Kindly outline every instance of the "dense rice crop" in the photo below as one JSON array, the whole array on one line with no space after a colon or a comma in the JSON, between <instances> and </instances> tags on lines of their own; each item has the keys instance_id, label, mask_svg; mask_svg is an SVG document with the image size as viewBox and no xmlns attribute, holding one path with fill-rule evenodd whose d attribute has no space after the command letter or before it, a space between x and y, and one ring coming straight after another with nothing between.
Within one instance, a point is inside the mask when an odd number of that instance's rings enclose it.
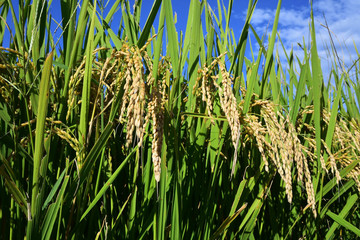
<instances>
[{"instance_id":1,"label":"dense rice crop","mask_svg":"<svg viewBox=\"0 0 360 240\"><path fill-rule=\"evenodd\" d=\"M281 62L274 42L282 44L277 29L281 4L279 0L272 31L267 37L259 38L250 23L257 1L250 0L244 26L237 40L229 26L233 0L225 7L219 2L219 11L215 14L206 1L191 0L186 32L177 32L170 0L155 0L144 27L140 28L141 1L136 1L132 12L129 2L117 0L106 7L109 11L104 15L104 2L90 1L61 0L61 45L53 35L50 7L53 1L19 1L18 12L14 11L14 1L0 1L0 46L4 41L4 31L10 31L5 20L11 15L14 25L9 45L0 47L0 213L1 235L3 239L173 239L324 239L344 237L350 239L360 236L359 221L360 161L359 62L354 62L355 75L349 76L349 70L339 65L335 54L330 76L323 76L316 45L316 38L312 13L310 26L311 44L303 44L304 58L300 59L291 52L285 52L287 63ZM255 59L247 59L246 50L254 48L249 40L249 31L256 37L259 48ZM118 33L110 26L114 14L121 14L121 20Z\"/></svg>"}]
</instances>

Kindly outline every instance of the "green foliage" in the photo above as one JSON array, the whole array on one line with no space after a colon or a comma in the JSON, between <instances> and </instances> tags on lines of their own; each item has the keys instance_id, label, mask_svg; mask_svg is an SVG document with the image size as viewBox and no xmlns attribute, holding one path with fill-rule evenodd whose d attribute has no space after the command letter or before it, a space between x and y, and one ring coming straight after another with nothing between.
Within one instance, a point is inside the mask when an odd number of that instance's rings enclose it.
<instances>
[{"instance_id":1,"label":"green foliage","mask_svg":"<svg viewBox=\"0 0 360 240\"><path fill-rule=\"evenodd\" d=\"M132 11L127 1L115 1L111 7L103 1L82 1L79 9L75 0L61 0L62 50L57 44L51 30L51 1L19 1L18 13L14 12L13 1L0 1L0 43L4 43L5 19L12 18L15 30L8 47L0 47L0 221L3 239L80 239L294 239L298 238L321 239L354 238L360 235L358 205L360 182L360 147L358 61L353 64L357 74L350 79L349 71L336 63L336 56L331 73L336 85L325 82L316 46L314 19L311 11L311 46L303 44L304 58L300 59L284 47L277 29L282 4L279 0L271 34L260 38L250 23L257 1L250 0L244 26L238 40L229 26L234 1L230 1L227 7L217 0L218 13L214 12L206 1L190 0L186 32L177 32L171 0L155 0L143 30L139 24L142 1L136 1ZM248 31L253 33L260 47L255 58ZM122 15L118 31L110 27L114 14ZM280 61L276 41L283 47L287 60L286 65ZM250 47L252 60L246 57ZM155 30L156 15L160 21ZM104 8L110 9L104 17Z\"/></svg>"}]
</instances>

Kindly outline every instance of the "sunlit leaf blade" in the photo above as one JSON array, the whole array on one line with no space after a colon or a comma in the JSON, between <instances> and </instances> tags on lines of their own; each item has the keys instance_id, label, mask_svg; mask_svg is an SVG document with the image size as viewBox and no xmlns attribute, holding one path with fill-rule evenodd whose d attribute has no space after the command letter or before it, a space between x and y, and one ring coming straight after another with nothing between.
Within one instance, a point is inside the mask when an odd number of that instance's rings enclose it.
<instances>
[{"instance_id":1,"label":"sunlit leaf blade","mask_svg":"<svg viewBox=\"0 0 360 240\"><path fill-rule=\"evenodd\" d=\"M44 146L45 130L45 120L47 115L49 96L50 81L52 65L53 57L53 51L48 56L45 61L40 84L39 91L39 106L37 116L36 126L35 145L35 150L33 158L34 163L33 168L33 173L31 205L31 213L34 218L37 213L38 206L37 205L37 201L39 190L40 166L43 155Z\"/></svg>"}]
</instances>

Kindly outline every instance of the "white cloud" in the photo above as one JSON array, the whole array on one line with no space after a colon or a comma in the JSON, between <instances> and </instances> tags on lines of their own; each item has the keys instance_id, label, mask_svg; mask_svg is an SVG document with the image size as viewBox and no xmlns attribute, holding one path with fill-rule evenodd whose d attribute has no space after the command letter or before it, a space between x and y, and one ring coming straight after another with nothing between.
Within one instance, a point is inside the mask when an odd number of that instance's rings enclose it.
<instances>
[{"instance_id":1,"label":"white cloud","mask_svg":"<svg viewBox=\"0 0 360 240\"><path fill-rule=\"evenodd\" d=\"M356 46L360 49L360 14L358 14L360 7L360 0L318 0L313 5L315 21L315 27L316 31L318 52L322 62L323 71L326 79L331 66L329 58L327 54L330 43L329 32L321 25L325 25L325 20L323 14L325 15L329 29L331 31L334 43L340 58L344 61L346 67L350 67L353 62L357 57L353 43L355 42ZM293 45L294 51L302 60L302 50L298 46L298 42L302 44L304 36L307 46L308 44L309 36L310 6L298 8L291 8L281 7L278 29L282 40L289 53ZM275 9L268 9L256 8L251 22L260 36L266 32L271 33L272 25L275 15Z\"/></svg>"},{"instance_id":2,"label":"white cloud","mask_svg":"<svg viewBox=\"0 0 360 240\"><path fill-rule=\"evenodd\" d=\"M263 9L257 8L259 9L255 9L255 11L254 11L251 23L254 25L266 24L272 19L274 19L275 13L274 15L274 10L270 9Z\"/></svg>"}]
</instances>

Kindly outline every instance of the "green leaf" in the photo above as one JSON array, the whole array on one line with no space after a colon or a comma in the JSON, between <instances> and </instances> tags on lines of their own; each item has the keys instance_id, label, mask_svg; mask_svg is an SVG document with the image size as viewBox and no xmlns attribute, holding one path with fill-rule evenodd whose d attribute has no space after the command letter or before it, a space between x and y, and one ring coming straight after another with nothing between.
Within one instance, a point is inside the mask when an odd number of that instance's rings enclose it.
<instances>
[{"instance_id":1,"label":"green leaf","mask_svg":"<svg viewBox=\"0 0 360 240\"><path fill-rule=\"evenodd\" d=\"M360 229L356 227L349 222L347 221L342 217L333 213L334 212L328 211L327 214L330 217L339 224L345 228L351 231L357 235L359 238L360 236Z\"/></svg>"},{"instance_id":2,"label":"green leaf","mask_svg":"<svg viewBox=\"0 0 360 240\"><path fill-rule=\"evenodd\" d=\"M35 217L40 206L37 206L37 199L39 191L39 176L40 166L43 155L44 144L45 134L45 120L47 115L49 95L50 79L53 57L53 51L48 56L45 61L41 79L39 91L39 105L36 124L35 141L35 150L33 158L34 161L33 170L32 193L31 210L32 217Z\"/></svg>"},{"instance_id":3,"label":"green leaf","mask_svg":"<svg viewBox=\"0 0 360 240\"><path fill-rule=\"evenodd\" d=\"M346 205L343 208L338 216L340 218L346 218L350 212L351 208L354 206L358 199L358 197L355 193L348 198ZM338 222L334 219L335 221L330 228L325 237L327 239L328 239L333 236L333 235L335 231L338 227L339 226ZM327 211L327 214L331 212Z\"/></svg>"},{"instance_id":4,"label":"green leaf","mask_svg":"<svg viewBox=\"0 0 360 240\"><path fill-rule=\"evenodd\" d=\"M78 129L79 135L79 141L82 147L86 148L87 136L87 131L89 111L90 97L90 87L92 75L92 66L93 58L94 42L94 30L95 26L96 10L97 0L95 0L94 5L93 12L91 18L91 22L89 30L89 37L87 42L86 53L86 59L84 76L83 83L81 103L80 121Z\"/></svg>"},{"instance_id":5,"label":"green leaf","mask_svg":"<svg viewBox=\"0 0 360 240\"><path fill-rule=\"evenodd\" d=\"M80 219L81 222L96 204L99 200L105 193L112 183L116 178L127 163L131 158L138 148L137 145L128 155L120 165L111 176L105 184L99 191L97 195L96 195L94 199L89 206L82 215Z\"/></svg>"},{"instance_id":6,"label":"green leaf","mask_svg":"<svg viewBox=\"0 0 360 240\"><path fill-rule=\"evenodd\" d=\"M143 30L142 30L141 34L137 43L137 46L140 48L145 44L149 36L149 35L151 28L152 27L157 14L162 0L155 0L149 14Z\"/></svg>"},{"instance_id":7,"label":"green leaf","mask_svg":"<svg viewBox=\"0 0 360 240\"><path fill-rule=\"evenodd\" d=\"M69 180L69 176L65 176L62 186L58 194L56 201L52 204L49 207L44 219L44 223L41 229L42 231L42 238L40 239L50 239L56 219L62 204L63 204L63 199L67 185Z\"/></svg>"},{"instance_id":8,"label":"green leaf","mask_svg":"<svg viewBox=\"0 0 360 240\"><path fill-rule=\"evenodd\" d=\"M64 169L62 173L54 185L48 196L44 202L43 207L42 205L42 210L44 210L52 199L55 194L57 191L65 175L66 169Z\"/></svg>"},{"instance_id":9,"label":"green leaf","mask_svg":"<svg viewBox=\"0 0 360 240\"><path fill-rule=\"evenodd\" d=\"M245 203L242 207L237 210L233 215L227 217L220 226L215 232L210 239L217 239L226 228L230 225L232 221L234 221L239 214L247 207L247 203Z\"/></svg>"}]
</instances>

